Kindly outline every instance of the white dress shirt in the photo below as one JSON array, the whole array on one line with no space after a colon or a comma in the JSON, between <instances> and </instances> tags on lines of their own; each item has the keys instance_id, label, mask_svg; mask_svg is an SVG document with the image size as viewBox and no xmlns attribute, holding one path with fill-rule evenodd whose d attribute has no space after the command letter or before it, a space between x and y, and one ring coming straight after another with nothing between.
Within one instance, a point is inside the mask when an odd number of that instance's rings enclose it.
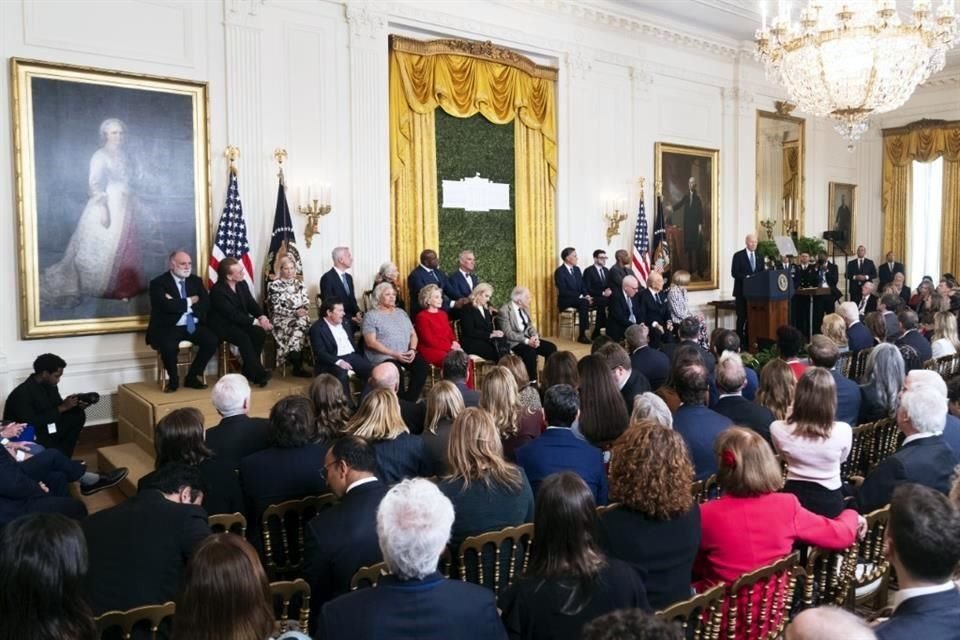
<instances>
[{"instance_id":1,"label":"white dress shirt","mask_svg":"<svg viewBox=\"0 0 960 640\"><path fill-rule=\"evenodd\" d=\"M334 325L325 318L324 320L327 324L337 344L337 356L339 357L351 354L355 351L347 334L343 327L342 323Z\"/></svg>"}]
</instances>

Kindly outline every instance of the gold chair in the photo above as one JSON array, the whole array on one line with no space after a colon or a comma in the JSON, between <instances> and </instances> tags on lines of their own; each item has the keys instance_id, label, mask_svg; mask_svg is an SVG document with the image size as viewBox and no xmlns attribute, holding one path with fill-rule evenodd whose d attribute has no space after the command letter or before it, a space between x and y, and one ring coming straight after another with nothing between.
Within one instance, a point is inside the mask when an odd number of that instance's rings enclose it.
<instances>
[{"instance_id":1,"label":"gold chair","mask_svg":"<svg viewBox=\"0 0 960 640\"><path fill-rule=\"evenodd\" d=\"M661 611L656 612L656 616L666 622L678 623L683 629L683 637L701 640L718 640L722 631L722 621L723 605L725 594L725 585L719 584L705 592L689 599L672 605Z\"/></svg>"},{"instance_id":2,"label":"gold chair","mask_svg":"<svg viewBox=\"0 0 960 640\"><path fill-rule=\"evenodd\" d=\"M726 604L726 640L735 640L739 638L749 638L753 640L775 640L781 637L787 624L798 572L797 568L799 557L796 552L789 556L740 577L727 589Z\"/></svg>"},{"instance_id":3,"label":"gold chair","mask_svg":"<svg viewBox=\"0 0 960 640\"><path fill-rule=\"evenodd\" d=\"M853 356L851 352L847 351L839 354L834 369L844 377L850 377L849 373L852 364Z\"/></svg>"},{"instance_id":4,"label":"gold chair","mask_svg":"<svg viewBox=\"0 0 960 640\"><path fill-rule=\"evenodd\" d=\"M886 605L888 585L890 574L890 564L884 553L884 537L889 519L889 505L864 516L868 527L865 537L854 544L853 562L850 567L852 574L849 578L851 587L848 591L847 607L853 610L857 606L865 605L870 601L872 609L878 609Z\"/></svg>"},{"instance_id":5,"label":"gold chair","mask_svg":"<svg viewBox=\"0 0 960 640\"><path fill-rule=\"evenodd\" d=\"M234 533L244 537L246 536L247 523L245 516L239 512L231 513L213 514L208 517L208 522L213 533Z\"/></svg>"},{"instance_id":6,"label":"gold chair","mask_svg":"<svg viewBox=\"0 0 960 640\"><path fill-rule=\"evenodd\" d=\"M283 633L290 629L289 616L291 605L295 598L299 598L298 607L299 613L298 622L294 627L303 633L308 634L310 611L311 590L309 585L302 577L292 581L285 581L271 582L270 589L274 600L281 599L280 616L276 621L278 632Z\"/></svg>"},{"instance_id":7,"label":"gold chair","mask_svg":"<svg viewBox=\"0 0 960 640\"><path fill-rule=\"evenodd\" d=\"M608 511L618 508L620 505L620 503L615 502L605 505L596 507L597 516L599 517Z\"/></svg>"},{"instance_id":8,"label":"gold chair","mask_svg":"<svg viewBox=\"0 0 960 640\"><path fill-rule=\"evenodd\" d=\"M264 566L271 579L277 579L296 576L302 567L305 531L306 523L318 513L333 505L337 500L335 494L325 494L318 496L312 496L271 505L264 511L261 520L261 533L263 541ZM295 545L291 543L291 539L295 540ZM279 533L279 541L275 535Z\"/></svg>"},{"instance_id":9,"label":"gold chair","mask_svg":"<svg viewBox=\"0 0 960 640\"><path fill-rule=\"evenodd\" d=\"M515 574L526 569L529 559L534 533L533 522L514 527L508 527L501 530L468 537L461 544L459 550L459 566L461 580L489 587L496 593L509 585Z\"/></svg>"},{"instance_id":10,"label":"gold chair","mask_svg":"<svg viewBox=\"0 0 960 640\"><path fill-rule=\"evenodd\" d=\"M896 452L900 443L900 435L895 418L887 418L857 426L853 430L851 451L847 459L841 466L841 476L846 480L854 475L865 476L872 469L886 458Z\"/></svg>"},{"instance_id":11,"label":"gold chair","mask_svg":"<svg viewBox=\"0 0 960 640\"><path fill-rule=\"evenodd\" d=\"M952 354L929 360L923 365L927 369L934 370L946 380L955 374L960 372L960 354Z\"/></svg>"},{"instance_id":12,"label":"gold chair","mask_svg":"<svg viewBox=\"0 0 960 640\"><path fill-rule=\"evenodd\" d=\"M193 359L193 343L187 340L183 340L178 343L178 348L176 366L177 373L181 381L186 379L191 364ZM162 389L164 388L166 379L166 373L160 352L156 352L156 379L158 386ZM204 383L206 382L206 375L201 373Z\"/></svg>"},{"instance_id":13,"label":"gold chair","mask_svg":"<svg viewBox=\"0 0 960 640\"><path fill-rule=\"evenodd\" d=\"M373 565L361 567L351 578L350 587L351 592L360 588L375 587L378 585L380 577L387 574L386 566L384 562L380 562Z\"/></svg>"},{"instance_id":14,"label":"gold chair","mask_svg":"<svg viewBox=\"0 0 960 640\"><path fill-rule=\"evenodd\" d=\"M559 313L559 337L564 338L568 333L570 341L575 341L577 337L577 332L579 321L577 308L569 307Z\"/></svg>"},{"instance_id":15,"label":"gold chair","mask_svg":"<svg viewBox=\"0 0 960 640\"><path fill-rule=\"evenodd\" d=\"M700 504L704 503L717 498L722 494L718 484L717 475L713 474L702 480L694 481L691 487L691 493L695 500Z\"/></svg>"},{"instance_id":16,"label":"gold chair","mask_svg":"<svg viewBox=\"0 0 960 640\"><path fill-rule=\"evenodd\" d=\"M867 360L874 347L870 347L859 351L851 358L851 362L848 373L849 378L859 382L864 374Z\"/></svg>"},{"instance_id":17,"label":"gold chair","mask_svg":"<svg viewBox=\"0 0 960 640\"><path fill-rule=\"evenodd\" d=\"M167 620L172 618L175 613L175 602L168 602L163 604L142 606L124 611L108 611L94 619L97 629L97 636L102 637L109 629L120 628L123 640L130 640L135 630L143 629L148 625L147 629L150 638L154 639L158 638L158 628ZM138 633L138 638L143 638L142 634Z\"/></svg>"},{"instance_id":18,"label":"gold chair","mask_svg":"<svg viewBox=\"0 0 960 640\"><path fill-rule=\"evenodd\" d=\"M856 562L856 544L842 550L833 551L818 547L811 547L802 571L802 603L803 609L827 605L842 606L846 603L854 573Z\"/></svg>"}]
</instances>

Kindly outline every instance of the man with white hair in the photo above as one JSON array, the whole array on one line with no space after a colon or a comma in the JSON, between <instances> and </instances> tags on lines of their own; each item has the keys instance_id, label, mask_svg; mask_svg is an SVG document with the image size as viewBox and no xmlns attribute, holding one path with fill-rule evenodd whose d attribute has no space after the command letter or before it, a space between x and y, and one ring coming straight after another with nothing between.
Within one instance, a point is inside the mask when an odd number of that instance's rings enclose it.
<instances>
[{"instance_id":1,"label":"man with white hair","mask_svg":"<svg viewBox=\"0 0 960 640\"><path fill-rule=\"evenodd\" d=\"M856 492L857 505L860 513L868 513L889 503L895 488L904 483L914 483L932 488L946 495L949 491L953 472L960 460L944 439L942 434L947 414L947 400L945 390L930 384L915 384L916 377L901 394L896 416L898 428L906 437L900 449L879 463L869 474Z\"/></svg>"},{"instance_id":2,"label":"man with white hair","mask_svg":"<svg viewBox=\"0 0 960 640\"><path fill-rule=\"evenodd\" d=\"M221 422L206 431L206 442L218 460L226 459L231 461L232 467L237 469L241 458L269 447L269 421L265 418L255 418L248 415L250 409L251 391L247 378L240 374L227 374L219 379L212 390L211 397L212 403L221 417Z\"/></svg>"},{"instance_id":3,"label":"man with white hair","mask_svg":"<svg viewBox=\"0 0 960 640\"><path fill-rule=\"evenodd\" d=\"M333 249L331 254L333 265L320 279L320 295L323 300L336 299L343 302L345 314L355 322L360 322L360 314L352 276L348 271L352 266L352 255L350 249L344 246L338 246Z\"/></svg>"},{"instance_id":4,"label":"man with white hair","mask_svg":"<svg viewBox=\"0 0 960 640\"><path fill-rule=\"evenodd\" d=\"M639 288L639 281L635 276L629 275L623 278L620 291L610 295L609 304L607 330L607 336L616 342L623 341L627 328L635 324L643 323L645 319L638 294Z\"/></svg>"},{"instance_id":5,"label":"man with white hair","mask_svg":"<svg viewBox=\"0 0 960 640\"><path fill-rule=\"evenodd\" d=\"M497 611L494 594L491 590L469 583L444 578L437 570L438 561L449 539L454 518L453 506L433 482L419 478L404 481L392 488L382 500L377 512L377 533L388 575L381 576L377 587L359 590L339 597L323 606L318 626L322 638L349 638L359 640L389 637L393 640L479 640L507 638Z\"/></svg>"},{"instance_id":6,"label":"man with white hair","mask_svg":"<svg viewBox=\"0 0 960 640\"><path fill-rule=\"evenodd\" d=\"M857 305L852 302L843 302L838 307L837 312L843 319L846 325L846 333L850 352L854 354L864 349L870 348L874 346L873 336L868 328L861 321L861 317Z\"/></svg>"},{"instance_id":7,"label":"man with white hair","mask_svg":"<svg viewBox=\"0 0 960 640\"><path fill-rule=\"evenodd\" d=\"M761 435L767 442L772 444L770 426L776 418L770 410L743 397L743 391L747 382L745 367L739 354L725 350L720 356L715 372L715 381L719 394L719 399L712 409L718 413L732 420L735 424L747 427Z\"/></svg>"},{"instance_id":8,"label":"man with white hair","mask_svg":"<svg viewBox=\"0 0 960 640\"><path fill-rule=\"evenodd\" d=\"M838 607L830 606L824 606L805 610L796 616L786 629L786 640L876 640L877 636L864 619Z\"/></svg>"},{"instance_id":9,"label":"man with white hair","mask_svg":"<svg viewBox=\"0 0 960 640\"><path fill-rule=\"evenodd\" d=\"M744 293L744 281L753 274L764 270L764 259L756 253L758 242L757 236L752 233L745 236L745 247L733 255L731 266L731 275L734 280L733 296L736 302L736 332L741 339L742 344L749 344L747 337L747 302Z\"/></svg>"},{"instance_id":10,"label":"man with white hair","mask_svg":"<svg viewBox=\"0 0 960 640\"><path fill-rule=\"evenodd\" d=\"M904 380L904 389L909 389L919 386L925 386L936 390L948 399L948 410L942 434L945 441L956 454L960 457L960 419L949 411L949 396L947 384L937 372L924 369L917 369L909 372Z\"/></svg>"},{"instance_id":11,"label":"man with white hair","mask_svg":"<svg viewBox=\"0 0 960 640\"><path fill-rule=\"evenodd\" d=\"M860 295L857 301L850 301L857 305L859 315L862 317L869 313L877 310L878 298L875 293L876 285L872 280L864 283L860 286Z\"/></svg>"},{"instance_id":12,"label":"man with white hair","mask_svg":"<svg viewBox=\"0 0 960 640\"><path fill-rule=\"evenodd\" d=\"M544 360L557 350L554 344L541 338L530 317L530 291L527 287L517 286L511 292L511 301L501 306L498 315L498 325L503 332L503 336L512 351L522 359L526 367L529 379L533 381L537 380L537 355L542 356Z\"/></svg>"}]
</instances>

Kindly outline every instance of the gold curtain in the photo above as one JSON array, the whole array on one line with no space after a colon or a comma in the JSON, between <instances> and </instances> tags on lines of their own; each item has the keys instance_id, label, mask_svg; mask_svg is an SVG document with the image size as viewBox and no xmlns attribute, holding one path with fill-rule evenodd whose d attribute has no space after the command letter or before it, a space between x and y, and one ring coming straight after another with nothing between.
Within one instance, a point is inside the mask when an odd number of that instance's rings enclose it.
<instances>
[{"instance_id":1,"label":"gold curtain","mask_svg":"<svg viewBox=\"0 0 960 640\"><path fill-rule=\"evenodd\" d=\"M486 43L447 40L423 42L393 36L391 40L390 66L391 224L393 258L403 273L415 267L423 248L439 248L435 126L434 112L438 106L454 117L467 118L479 113L496 125L514 122L516 175L515 207L517 282L531 290L533 320L543 334L556 333L555 295L551 275L555 259L555 194L557 171L555 71L535 65L525 58Z\"/></svg>"},{"instance_id":2,"label":"gold curtain","mask_svg":"<svg viewBox=\"0 0 960 640\"><path fill-rule=\"evenodd\" d=\"M884 130L883 174L881 208L884 221L884 251L893 250L899 257L905 257L908 215L911 199L912 161L931 162L942 156L944 160L941 253L941 271L957 273L960 269L960 122L926 123L922 122L902 128Z\"/></svg>"}]
</instances>

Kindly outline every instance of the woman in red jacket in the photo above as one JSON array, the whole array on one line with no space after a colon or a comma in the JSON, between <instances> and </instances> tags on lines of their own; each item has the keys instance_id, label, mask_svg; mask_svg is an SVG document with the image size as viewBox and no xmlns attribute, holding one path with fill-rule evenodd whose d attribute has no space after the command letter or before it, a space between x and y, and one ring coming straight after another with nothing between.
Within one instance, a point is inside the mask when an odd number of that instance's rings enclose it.
<instances>
[{"instance_id":1,"label":"woman in red jacket","mask_svg":"<svg viewBox=\"0 0 960 640\"><path fill-rule=\"evenodd\" d=\"M414 325L418 338L417 351L426 361L436 367L441 367L444 357L453 349L460 350L461 348L451 327L447 313L441 308L443 303L442 292L439 286L430 283L421 289L419 296L419 303L422 309L416 316Z\"/></svg>"}]
</instances>

